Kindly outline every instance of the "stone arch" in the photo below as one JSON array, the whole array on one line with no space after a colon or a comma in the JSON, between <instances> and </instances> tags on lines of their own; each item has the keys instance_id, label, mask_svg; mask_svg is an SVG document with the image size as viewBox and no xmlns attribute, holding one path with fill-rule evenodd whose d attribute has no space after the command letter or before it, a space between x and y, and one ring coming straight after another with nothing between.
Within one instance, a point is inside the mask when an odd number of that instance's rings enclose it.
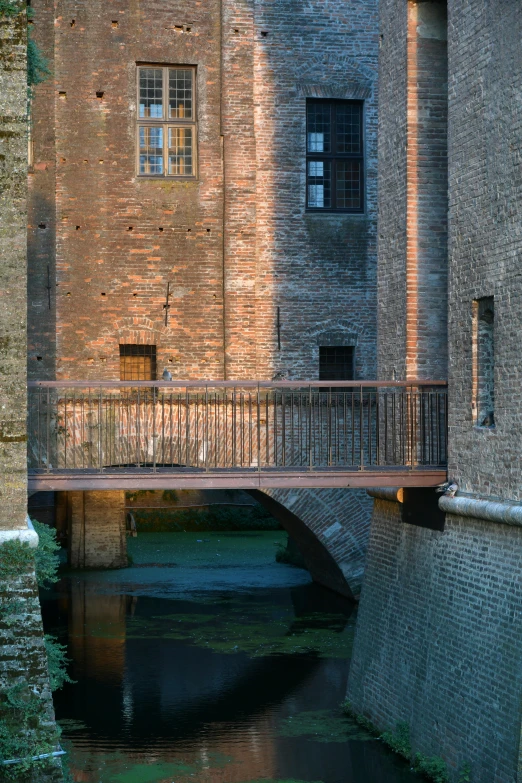
<instances>
[{"instance_id":1,"label":"stone arch","mask_svg":"<svg viewBox=\"0 0 522 783\"><path fill-rule=\"evenodd\" d=\"M296 543L314 580L319 583L351 599L358 599L362 584L373 502L364 490L340 489L266 489L249 491L251 495L266 508L282 525Z\"/></svg>"},{"instance_id":2,"label":"stone arch","mask_svg":"<svg viewBox=\"0 0 522 783\"><path fill-rule=\"evenodd\" d=\"M295 542L314 581L353 600L359 599L363 576L373 502L364 490L340 489L267 489L249 491L252 497L262 504L282 525ZM69 555L71 565L78 568L90 567L117 568L126 566L126 527L124 490L90 490L61 493L60 505L64 507L69 521Z\"/></svg>"}]
</instances>

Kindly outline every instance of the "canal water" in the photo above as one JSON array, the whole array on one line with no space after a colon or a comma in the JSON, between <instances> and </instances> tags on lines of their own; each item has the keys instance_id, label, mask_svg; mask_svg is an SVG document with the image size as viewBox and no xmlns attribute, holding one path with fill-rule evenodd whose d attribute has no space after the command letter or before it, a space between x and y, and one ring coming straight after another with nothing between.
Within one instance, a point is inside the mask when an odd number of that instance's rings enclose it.
<instances>
[{"instance_id":1,"label":"canal water","mask_svg":"<svg viewBox=\"0 0 522 783\"><path fill-rule=\"evenodd\" d=\"M284 542L285 534L274 531L241 533L144 533L128 541L133 566L121 571L71 573L43 596L44 626L67 644L72 682L54 696L73 781L81 783L411 783L419 780L408 767L342 713L355 624L355 611L350 602L312 583L307 571L275 562L276 548Z\"/></svg>"}]
</instances>

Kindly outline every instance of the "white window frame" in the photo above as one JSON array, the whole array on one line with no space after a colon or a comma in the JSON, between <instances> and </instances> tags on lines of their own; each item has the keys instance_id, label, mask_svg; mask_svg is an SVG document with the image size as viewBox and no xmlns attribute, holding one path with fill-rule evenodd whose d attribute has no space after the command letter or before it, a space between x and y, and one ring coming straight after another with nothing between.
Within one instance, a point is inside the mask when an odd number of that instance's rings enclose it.
<instances>
[{"instance_id":1,"label":"white window frame","mask_svg":"<svg viewBox=\"0 0 522 783\"><path fill-rule=\"evenodd\" d=\"M196 66L186 65L169 65L153 63L143 63L139 62L136 69L136 93L137 97L136 110L136 172L139 179L160 179L193 180L197 179L198 165L197 91ZM168 118L169 88L169 74L170 70L183 70L192 72L192 119ZM144 118L139 116L140 98L140 69L162 69L163 98L161 118ZM192 174L172 174L168 173L169 130L175 128L192 129ZM140 127L158 127L163 129L163 173L140 173Z\"/></svg>"}]
</instances>

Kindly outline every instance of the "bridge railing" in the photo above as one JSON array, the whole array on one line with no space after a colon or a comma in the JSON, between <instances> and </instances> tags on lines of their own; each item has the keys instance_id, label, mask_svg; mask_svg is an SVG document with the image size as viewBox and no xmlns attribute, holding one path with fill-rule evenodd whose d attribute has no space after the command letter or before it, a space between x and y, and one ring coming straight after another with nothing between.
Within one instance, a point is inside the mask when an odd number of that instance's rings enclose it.
<instances>
[{"instance_id":1,"label":"bridge railing","mask_svg":"<svg viewBox=\"0 0 522 783\"><path fill-rule=\"evenodd\" d=\"M441 468L447 464L447 389L443 382L229 382L154 382L41 381L29 383L28 438L29 471L39 473L116 470L120 468L149 471L194 469L208 471L241 469L254 471L291 470L377 470L381 468Z\"/></svg>"}]
</instances>

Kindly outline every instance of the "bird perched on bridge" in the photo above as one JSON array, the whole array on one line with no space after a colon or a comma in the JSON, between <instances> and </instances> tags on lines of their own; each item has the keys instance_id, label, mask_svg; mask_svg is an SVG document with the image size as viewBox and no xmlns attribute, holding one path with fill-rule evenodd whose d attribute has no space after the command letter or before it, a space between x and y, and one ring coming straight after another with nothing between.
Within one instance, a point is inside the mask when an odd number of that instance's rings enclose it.
<instances>
[{"instance_id":1,"label":"bird perched on bridge","mask_svg":"<svg viewBox=\"0 0 522 783\"><path fill-rule=\"evenodd\" d=\"M162 377L164 381L172 381L172 375L168 369L166 367L163 372Z\"/></svg>"},{"instance_id":2,"label":"bird perched on bridge","mask_svg":"<svg viewBox=\"0 0 522 783\"><path fill-rule=\"evenodd\" d=\"M436 489L437 492L443 494L450 497L454 497L459 488L457 483L451 482L444 482L443 484L439 485Z\"/></svg>"}]
</instances>

